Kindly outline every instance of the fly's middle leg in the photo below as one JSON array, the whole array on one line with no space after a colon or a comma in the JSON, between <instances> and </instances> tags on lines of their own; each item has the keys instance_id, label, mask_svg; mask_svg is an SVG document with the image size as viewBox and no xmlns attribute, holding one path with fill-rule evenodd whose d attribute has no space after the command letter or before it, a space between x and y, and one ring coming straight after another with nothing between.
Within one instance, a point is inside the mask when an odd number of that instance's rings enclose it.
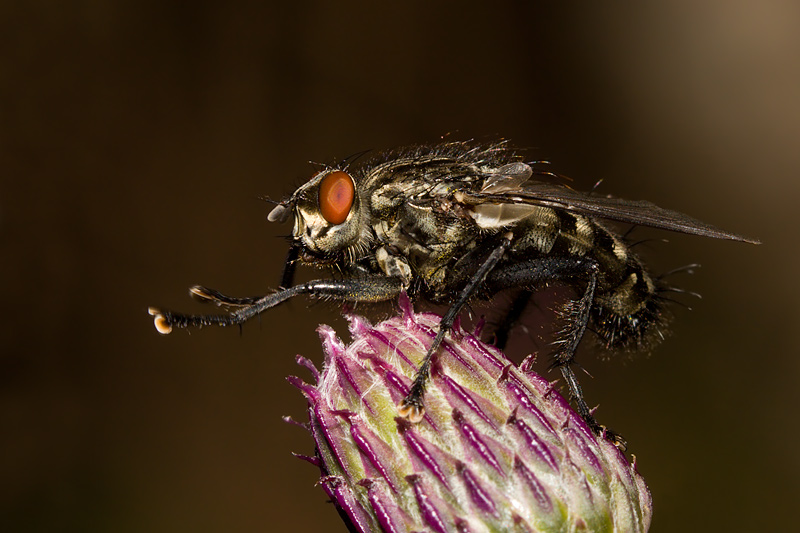
<instances>
[{"instance_id":1,"label":"fly's middle leg","mask_svg":"<svg viewBox=\"0 0 800 533\"><path fill-rule=\"evenodd\" d=\"M534 289L547 281L586 280L586 286L580 298L567 303L562 314L565 324L555 343L557 347L553 366L559 368L569 389L569 393L578 413L595 433L602 436L619 447L625 449L626 445L623 438L598 423L595 419L584 398L583 392L573 369L577 348L586 331L591 309L595 301L599 268L595 261L586 257L542 257L536 259L510 264L491 273L486 280L487 289L496 292L504 289L517 288Z\"/></svg>"},{"instance_id":2,"label":"fly's middle leg","mask_svg":"<svg viewBox=\"0 0 800 533\"><path fill-rule=\"evenodd\" d=\"M398 407L399 414L413 423L421 421L424 416L423 396L429 379L432 360L447 332L451 330L454 322L463 307L481 286L503 256L512 242L513 234L509 233L503 236L500 242L492 251L465 286L456 300L451 306L440 322L437 334L422 361L408 394L401 402Z\"/></svg>"},{"instance_id":3,"label":"fly's middle leg","mask_svg":"<svg viewBox=\"0 0 800 533\"><path fill-rule=\"evenodd\" d=\"M498 326L494 332L494 344L499 350L504 350L509 339L510 333L521 317L532 297L532 291L524 290L515 296L505 314L499 321Z\"/></svg>"}]
</instances>

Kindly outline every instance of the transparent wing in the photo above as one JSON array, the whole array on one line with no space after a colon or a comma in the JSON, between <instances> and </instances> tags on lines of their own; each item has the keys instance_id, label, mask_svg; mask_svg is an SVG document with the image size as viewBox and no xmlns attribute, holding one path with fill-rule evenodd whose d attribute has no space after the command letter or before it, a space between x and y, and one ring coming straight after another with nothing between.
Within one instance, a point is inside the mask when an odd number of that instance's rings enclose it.
<instances>
[{"instance_id":1,"label":"transparent wing","mask_svg":"<svg viewBox=\"0 0 800 533\"><path fill-rule=\"evenodd\" d=\"M483 202L500 203L519 203L543 206L610 220L714 238L760 244L760 241L725 231L676 211L664 209L650 202L625 200L613 197L591 196L564 186L536 181L527 181L519 188L501 193L489 192L476 192L466 195L473 198L476 204Z\"/></svg>"},{"instance_id":2,"label":"transparent wing","mask_svg":"<svg viewBox=\"0 0 800 533\"><path fill-rule=\"evenodd\" d=\"M515 162L500 167L486 177L482 184L481 189L481 193L501 193L517 189L530 178L533 172L532 168L528 164L521 162Z\"/></svg>"}]
</instances>

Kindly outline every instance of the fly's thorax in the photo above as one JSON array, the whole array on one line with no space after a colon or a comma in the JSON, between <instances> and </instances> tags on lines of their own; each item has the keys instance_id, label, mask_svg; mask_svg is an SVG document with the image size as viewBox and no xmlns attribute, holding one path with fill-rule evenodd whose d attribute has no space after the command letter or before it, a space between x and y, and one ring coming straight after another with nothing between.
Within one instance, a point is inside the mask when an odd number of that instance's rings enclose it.
<instances>
[{"instance_id":1,"label":"fly's thorax","mask_svg":"<svg viewBox=\"0 0 800 533\"><path fill-rule=\"evenodd\" d=\"M393 256L402 258L402 262L408 265L409 271L413 276L417 276L429 286L435 287L444 284L448 273L447 266L473 246L476 234L473 227L462 217L447 218L434 210L408 203L402 207L398 216L387 219L372 218L376 241L385 244L382 249L391 250ZM393 275L394 269L384 268L388 263L383 262L380 268L388 275Z\"/></svg>"},{"instance_id":2,"label":"fly's thorax","mask_svg":"<svg viewBox=\"0 0 800 533\"><path fill-rule=\"evenodd\" d=\"M304 258L309 262L329 260L336 257L354 253L365 246L370 237L370 230L361 196L356 183L350 175L340 170L330 169L319 173L296 191L287 203L294 207L294 218L293 239L300 242L305 253Z\"/></svg>"},{"instance_id":3,"label":"fly's thorax","mask_svg":"<svg viewBox=\"0 0 800 533\"><path fill-rule=\"evenodd\" d=\"M376 241L382 243L396 255L402 256L414 275L419 277L427 286L436 287L443 285L448 274L446 266L451 263L472 244L479 232L472 220L466 214L462 206L452 199L451 191L458 185L450 181L431 182L402 175L398 180L380 182L375 178L370 184L370 217Z\"/></svg>"},{"instance_id":4,"label":"fly's thorax","mask_svg":"<svg viewBox=\"0 0 800 533\"><path fill-rule=\"evenodd\" d=\"M412 277L412 273L411 268L406 258L402 255L392 254L387 246L383 246L378 248L375 254L375 259L380 270L386 275L392 277L401 278L404 289L409 287Z\"/></svg>"}]
</instances>

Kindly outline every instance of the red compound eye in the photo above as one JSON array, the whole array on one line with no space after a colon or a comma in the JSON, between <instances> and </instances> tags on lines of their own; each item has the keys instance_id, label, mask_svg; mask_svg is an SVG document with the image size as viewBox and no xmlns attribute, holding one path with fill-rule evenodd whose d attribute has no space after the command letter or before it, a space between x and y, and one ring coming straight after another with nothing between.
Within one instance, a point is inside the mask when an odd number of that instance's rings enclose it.
<instances>
[{"instance_id":1,"label":"red compound eye","mask_svg":"<svg viewBox=\"0 0 800 533\"><path fill-rule=\"evenodd\" d=\"M324 177L320 185L319 194L319 205L322 216L330 223L336 225L343 223L347 217L353 204L355 196L355 190L353 182L350 176L346 173L342 171L335 171Z\"/></svg>"}]
</instances>

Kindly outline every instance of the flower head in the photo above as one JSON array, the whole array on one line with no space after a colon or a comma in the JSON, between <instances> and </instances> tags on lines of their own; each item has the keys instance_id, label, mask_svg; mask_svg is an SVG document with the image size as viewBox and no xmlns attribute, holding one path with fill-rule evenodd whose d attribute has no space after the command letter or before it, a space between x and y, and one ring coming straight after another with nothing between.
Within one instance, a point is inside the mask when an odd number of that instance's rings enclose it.
<instances>
[{"instance_id":1,"label":"flower head","mask_svg":"<svg viewBox=\"0 0 800 533\"><path fill-rule=\"evenodd\" d=\"M430 313L415 313L406 297L400 299L402 315L373 326L358 315L349 317L353 342L346 347L329 326L319 327L326 358L321 375L304 357L297 360L312 371L317 382L314 386L290 377L309 400L310 430L317 444L317 457L309 459L322 470L321 484L355 532L541 531L646 531L650 525L652 503L647 486L623 453L604 439L598 439L547 380L508 361L503 353L456 326L440 348L425 396L426 409L423 420L415 425L398 416L396 406L407 394L417 368L436 333L440 317Z\"/></svg>"}]
</instances>

